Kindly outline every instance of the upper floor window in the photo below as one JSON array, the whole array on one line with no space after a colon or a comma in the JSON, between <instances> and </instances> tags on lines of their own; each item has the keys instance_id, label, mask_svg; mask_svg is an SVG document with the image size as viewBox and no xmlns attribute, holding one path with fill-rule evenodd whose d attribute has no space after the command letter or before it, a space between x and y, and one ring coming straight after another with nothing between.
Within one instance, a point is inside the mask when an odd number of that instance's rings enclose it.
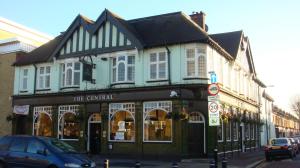
<instances>
[{"instance_id":1,"label":"upper floor window","mask_svg":"<svg viewBox=\"0 0 300 168\"><path fill-rule=\"evenodd\" d=\"M197 48L195 49L188 49L186 50L187 62L187 76L190 77L201 77L205 78L206 76L206 61L205 54L201 49Z\"/></svg>"},{"instance_id":2,"label":"upper floor window","mask_svg":"<svg viewBox=\"0 0 300 168\"><path fill-rule=\"evenodd\" d=\"M21 90L27 90L28 88L28 69L23 69L21 73L22 73L21 76Z\"/></svg>"},{"instance_id":3,"label":"upper floor window","mask_svg":"<svg viewBox=\"0 0 300 168\"><path fill-rule=\"evenodd\" d=\"M151 53L150 56L150 80L154 80L167 79L167 56L166 52L160 52L156 53Z\"/></svg>"},{"instance_id":4,"label":"upper floor window","mask_svg":"<svg viewBox=\"0 0 300 168\"><path fill-rule=\"evenodd\" d=\"M78 62L67 62L69 63L65 63L61 64L62 76L62 87L66 87L79 86L80 84L80 76L81 64Z\"/></svg>"},{"instance_id":5,"label":"upper floor window","mask_svg":"<svg viewBox=\"0 0 300 168\"><path fill-rule=\"evenodd\" d=\"M50 66L47 66L43 67L39 67L37 71L37 85L38 89L46 89L50 88L50 70L51 70Z\"/></svg>"},{"instance_id":6,"label":"upper floor window","mask_svg":"<svg viewBox=\"0 0 300 168\"><path fill-rule=\"evenodd\" d=\"M119 56L112 58L112 67L113 83L124 82L132 82L134 81L135 69L134 64L135 66L135 57L132 55L128 56L126 55L122 55L120 56Z\"/></svg>"}]
</instances>

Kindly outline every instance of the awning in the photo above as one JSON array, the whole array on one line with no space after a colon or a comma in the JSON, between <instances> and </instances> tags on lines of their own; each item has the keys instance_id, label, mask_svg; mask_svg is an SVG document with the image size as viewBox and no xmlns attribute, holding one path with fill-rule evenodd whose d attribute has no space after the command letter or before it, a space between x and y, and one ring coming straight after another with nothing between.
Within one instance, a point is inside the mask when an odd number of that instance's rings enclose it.
<instances>
[{"instance_id":1,"label":"awning","mask_svg":"<svg viewBox=\"0 0 300 168\"><path fill-rule=\"evenodd\" d=\"M15 105L13 111L13 113L23 115L28 115L29 111L29 105L23 105L21 106Z\"/></svg>"}]
</instances>

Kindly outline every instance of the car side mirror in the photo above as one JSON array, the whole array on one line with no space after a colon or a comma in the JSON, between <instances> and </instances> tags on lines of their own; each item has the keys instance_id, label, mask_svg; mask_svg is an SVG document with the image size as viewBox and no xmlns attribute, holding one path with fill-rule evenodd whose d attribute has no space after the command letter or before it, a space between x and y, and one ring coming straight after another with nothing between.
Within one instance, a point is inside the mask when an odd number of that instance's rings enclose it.
<instances>
[{"instance_id":1,"label":"car side mirror","mask_svg":"<svg viewBox=\"0 0 300 168\"><path fill-rule=\"evenodd\" d=\"M47 155L46 150L37 150L37 154L43 155Z\"/></svg>"}]
</instances>

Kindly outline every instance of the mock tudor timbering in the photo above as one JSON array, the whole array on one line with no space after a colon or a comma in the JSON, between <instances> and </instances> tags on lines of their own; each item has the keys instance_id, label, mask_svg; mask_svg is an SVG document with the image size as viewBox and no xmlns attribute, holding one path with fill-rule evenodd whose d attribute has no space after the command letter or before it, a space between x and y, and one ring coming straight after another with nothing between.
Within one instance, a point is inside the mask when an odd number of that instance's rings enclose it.
<instances>
[{"instance_id":1,"label":"mock tudor timbering","mask_svg":"<svg viewBox=\"0 0 300 168\"><path fill-rule=\"evenodd\" d=\"M206 32L204 19L201 27L188 16L180 12L166 14L130 20L125 20L106 9L95 22L80 15L75 19L66 31L48 43L33 51L15 63L15 78L13 102L15 107L30 106L28 115L19 120L24 120L24 133L36 135L57 137L92 153L115 154L151 155L160 156L164 155L173 156L206 156L212 153L213 149L217 146L220 151L243 151L250 150L259 146L259 93L262 83L257 80L249 41L242 31L237 31L211 35ZM221 89L219 95L222 118L221 125L217 127L209 127L208 122L208 116L207 85L210 83L208 73L213 70L217 75L219 85ZM88 75L94 80L87 81L84 75ZM203 20L203 13L194 13L201 15Z\"/></svg>"}]
</instances>

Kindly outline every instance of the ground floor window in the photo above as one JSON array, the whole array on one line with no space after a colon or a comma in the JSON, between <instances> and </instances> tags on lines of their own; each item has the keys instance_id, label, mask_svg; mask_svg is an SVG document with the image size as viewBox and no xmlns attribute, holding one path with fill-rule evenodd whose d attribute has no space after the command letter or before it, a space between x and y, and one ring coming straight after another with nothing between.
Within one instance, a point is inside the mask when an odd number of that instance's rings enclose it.
<instances>
[{"instance_id":1,"label":"ground floor window","mask_svg":"<svg viewBox=\"0 0 300 168\"><path fill-rule=\"evenodd\" d=\"M58 117L58 137L59 139L70 140L78 140L79 136L80 128L80 123L77 116L78 116L79 106L80 105L67 105L63 106L59 106Z\"/></svg>"},{"instance_id":2,"label":"ground floor window","mask_svg":"<svg viewBox=\"0 0 300 168\"><path fill-rule=\"evenodd\" d=\"M226 139L227 141L231 141L231 122L230 121L226 123Z\"/></svg>"},{"instance_id":3,"label":"ground floor window","mask_svg":"<svg viewBox=\"0 0 300 168\"><path fill-rule=\"evenodd\" d=\"M111 103L109 106L109 134L110 132L109 140L112 141L135 141L135 104L133 103Z\"/></svg>"},{"instance_id":4,"label":"ground floor window","mask_svg":"<svg viewBox=\"0 0 300 168\"><path fill-rule=\"evenodd\" d=\"M217 126L217 130L218 142L223 142L224 137L223 139L223 131L224 133L223 128L224 130L223 126L224 128L223 119L222 121L221 119L220 124L221 125Z\"/></svg>"},{"instance_id":5,"label":"ground floor window","mask_svg":"<svg viewBox=\"0 0 300 168\"><path fill-rule=\"evenodd\" d=\"M52 107L50 106L41 106L37 107L34 107L33 114L33 135L40 136L47 136L49 137L53 135L53 130L52 113Z\"/></svg>"},{"instance_id":6,"label":"ground floor window","mask_svg":"<svg viewBox=\"0 0 300 168\"><path fill-rule=\"evenodd\" d=\"M162 101L158 102L145 102L143 108L143 128L144 126L143 137L144 141L149 142L153 141L164 142L171 142L172 140L172 120L167 117L167 114L173 112L171 111L172 107L172 102L170 101Z\"/></svg>"},{"instance_id":7,"label":"ground floor window","mask_svg":"<svg viewBox=\"0 0 300 168\"><path fill-rule=\"evenodd\" d=\"M245 124L245 139L248 140L250 139L250 124Z\"/></svg>"},{"instance_id":8,"label":"ground floor window","mask_svg":"<svg viewBox=\"0 0 300 168\"><path fill-rule=\"evenodd\" d=\"M233 122L233 127L232 125L233 131L233 140L236 141L238 140L238 132L239 128L238 130L239 126L239 123L237 122Z\"/></svg>"}]
</instances>

